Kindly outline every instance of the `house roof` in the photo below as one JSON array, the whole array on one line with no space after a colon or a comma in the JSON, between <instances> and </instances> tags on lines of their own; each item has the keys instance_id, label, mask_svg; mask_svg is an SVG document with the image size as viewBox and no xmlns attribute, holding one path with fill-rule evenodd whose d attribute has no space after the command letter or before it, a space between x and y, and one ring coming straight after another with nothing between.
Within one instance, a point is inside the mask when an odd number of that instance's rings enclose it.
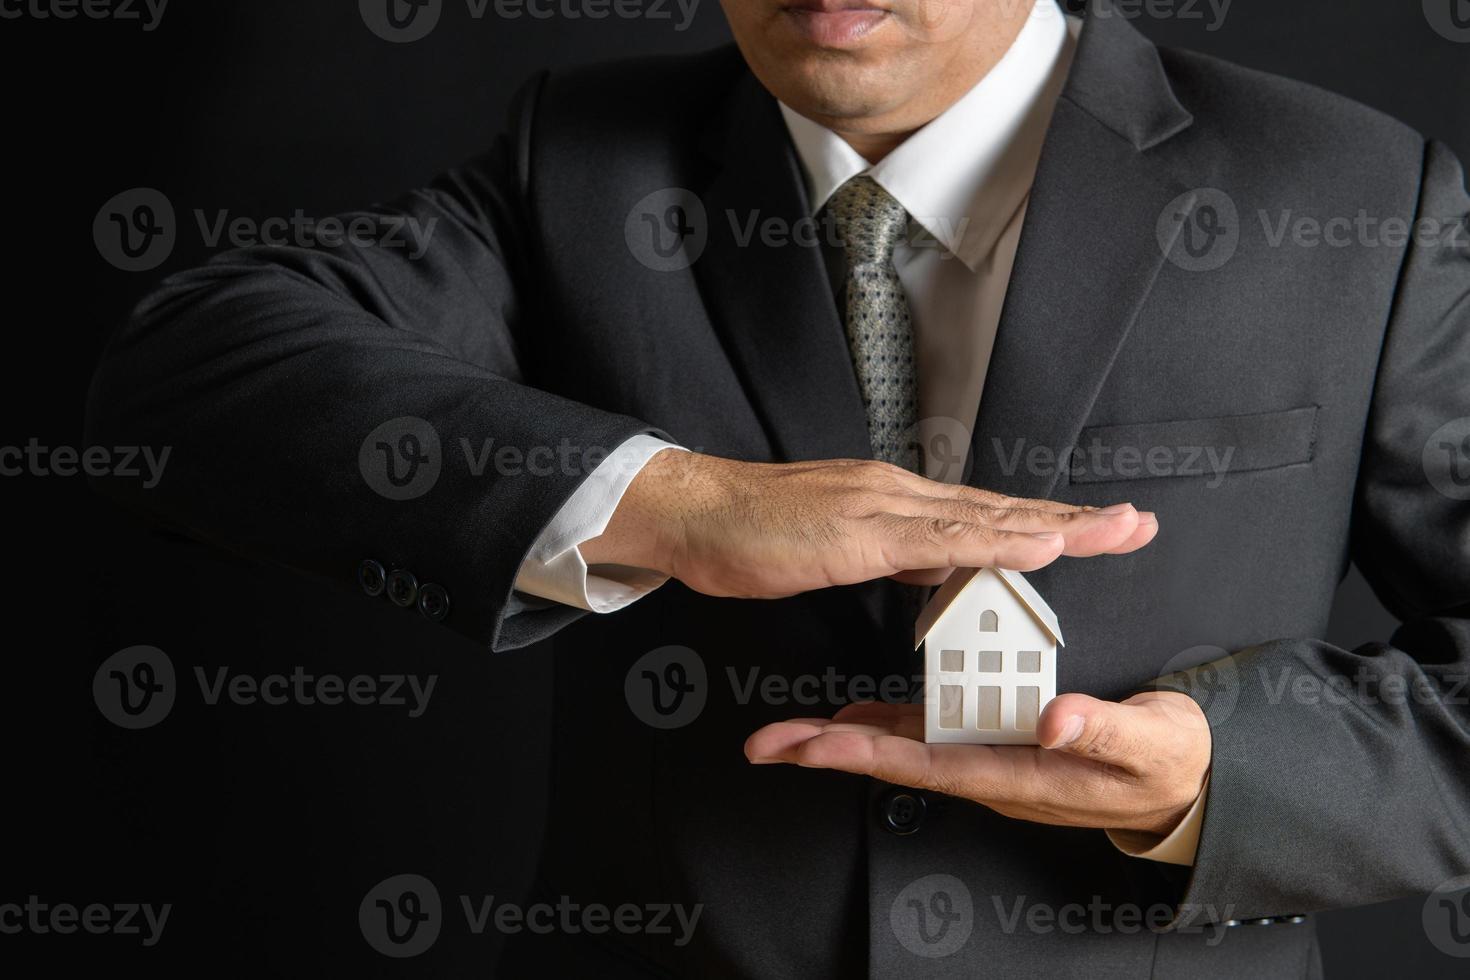
<instances>
[{"instance_id":1,"label":"house roof","mask_svg":"<svg viewBox=\"0 0 1470 980\"><path fill-rule=\"evenodd\" d=\"M1056 615L1039 593L1018 572L997 568L973 568L969 569L957 569L935 593L920 615L915 625L915 648L921 645L927 635L949 610L954 602L982 572L990 572L1000 579L1059 645L1065 645Z\"/></svg>"}]
</instances>

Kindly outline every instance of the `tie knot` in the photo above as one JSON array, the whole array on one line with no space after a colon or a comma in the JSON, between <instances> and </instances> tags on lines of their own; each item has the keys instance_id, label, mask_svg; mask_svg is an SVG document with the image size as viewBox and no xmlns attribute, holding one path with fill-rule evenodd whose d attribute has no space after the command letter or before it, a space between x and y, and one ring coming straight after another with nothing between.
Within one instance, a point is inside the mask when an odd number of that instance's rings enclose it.
<instances>
[{"instance_id":1,"label":"tie knot","mask_svg":"<svg viewBox=\"0 0 1470 980\"><path fill-rule=\"evenodd\" d=\"M829 201L828 209L844 245L849 264L854 267L870 264L889 264L898 243L904 240L907 232L908 214L902 205L870 177L860 175L850 179L835 192Z\"/></svg>"}]
</instances>

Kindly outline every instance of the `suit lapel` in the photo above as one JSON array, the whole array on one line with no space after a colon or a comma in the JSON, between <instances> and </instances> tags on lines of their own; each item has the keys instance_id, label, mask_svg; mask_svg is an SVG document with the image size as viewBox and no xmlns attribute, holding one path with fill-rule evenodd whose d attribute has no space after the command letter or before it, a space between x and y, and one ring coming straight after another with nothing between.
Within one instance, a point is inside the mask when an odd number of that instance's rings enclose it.
<instances>
[{"instance_id":1,"label":"suit lapel","mask_svg":"<svg viewBox=\"0 0 1470 980\"><path fill-rule=\"evenodd\" d=\"M1190 125L1191 117L1173 97L1155 48L1114 11L1095 5L1083 26L1076 57L1044 144L973 435L971 484L1020 496L1045 498L1054 492L1070 451L1165 259L1155 232L1160 213L1185 187L1169 175L1157 146Z\"/></svg>"},{"instance_id":2,"label":"suit lapel","mask_svg":"<svg viewBox=\"0 0 1470 980\"><path fill-rule=\"evenodd\" d=\"M714 176L701 194L709 229L707 245L694 269L708 308L757 410L779 461L827 458L866 458L871 455L865 413L820 248L794 239L790 231L810 219L800 168L775 101L747 71L737 83L723 115L711 131L705 147L715 164ZM763 241L761 225L774 218L785 231L784 240Z\"/></svg>"}]
</instances>

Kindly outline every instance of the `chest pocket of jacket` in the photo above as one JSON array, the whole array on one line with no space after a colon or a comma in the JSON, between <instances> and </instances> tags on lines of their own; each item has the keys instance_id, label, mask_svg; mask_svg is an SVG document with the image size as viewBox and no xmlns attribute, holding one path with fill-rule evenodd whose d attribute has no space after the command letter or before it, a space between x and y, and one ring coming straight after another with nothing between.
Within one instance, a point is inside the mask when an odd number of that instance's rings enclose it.
<instances>
[{"instance_id":1,"label":"chest pocket of jacket","mask_svg":"<svg viewBox=\"0 0 1470 980\"><path fill-rule=\"evenodd\" d=\"M1164 478L1212 477L1219 480L1228 474L1264 470L1310 463L1315 449L1318 406L1307 406L1282 411L1248 415L1087 427L1082 432L1071 460L1070 479L1073 484Z\"/></svg>"}]
</instances>

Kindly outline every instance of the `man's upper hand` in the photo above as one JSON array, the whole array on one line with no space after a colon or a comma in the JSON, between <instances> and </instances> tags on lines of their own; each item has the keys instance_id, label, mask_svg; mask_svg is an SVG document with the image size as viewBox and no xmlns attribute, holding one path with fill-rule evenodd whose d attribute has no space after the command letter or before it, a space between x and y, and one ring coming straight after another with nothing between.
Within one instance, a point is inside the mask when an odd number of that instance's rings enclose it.
<instances>
[{"instance_id":1,"label":"man's upper hand","mask_svg":"<svg viewBox=\"0 0 1470 980\"><path fill-rule=\"evenodd\" d=\"M914 584L938 584L956 567L995 566L1029 572L1060 557L1126 553L1144 546L1158 533L1155 517L1125 504L1099 509L1007 496L965 486L937 483L880 461L840 460L781 464L745 463L694 453L666 451L655 456L632 482L603 534L580 545L586 563L631 565L666 572L697 591L717 596L773 597L889 576Z\"/></svg>"}]
</instances>

